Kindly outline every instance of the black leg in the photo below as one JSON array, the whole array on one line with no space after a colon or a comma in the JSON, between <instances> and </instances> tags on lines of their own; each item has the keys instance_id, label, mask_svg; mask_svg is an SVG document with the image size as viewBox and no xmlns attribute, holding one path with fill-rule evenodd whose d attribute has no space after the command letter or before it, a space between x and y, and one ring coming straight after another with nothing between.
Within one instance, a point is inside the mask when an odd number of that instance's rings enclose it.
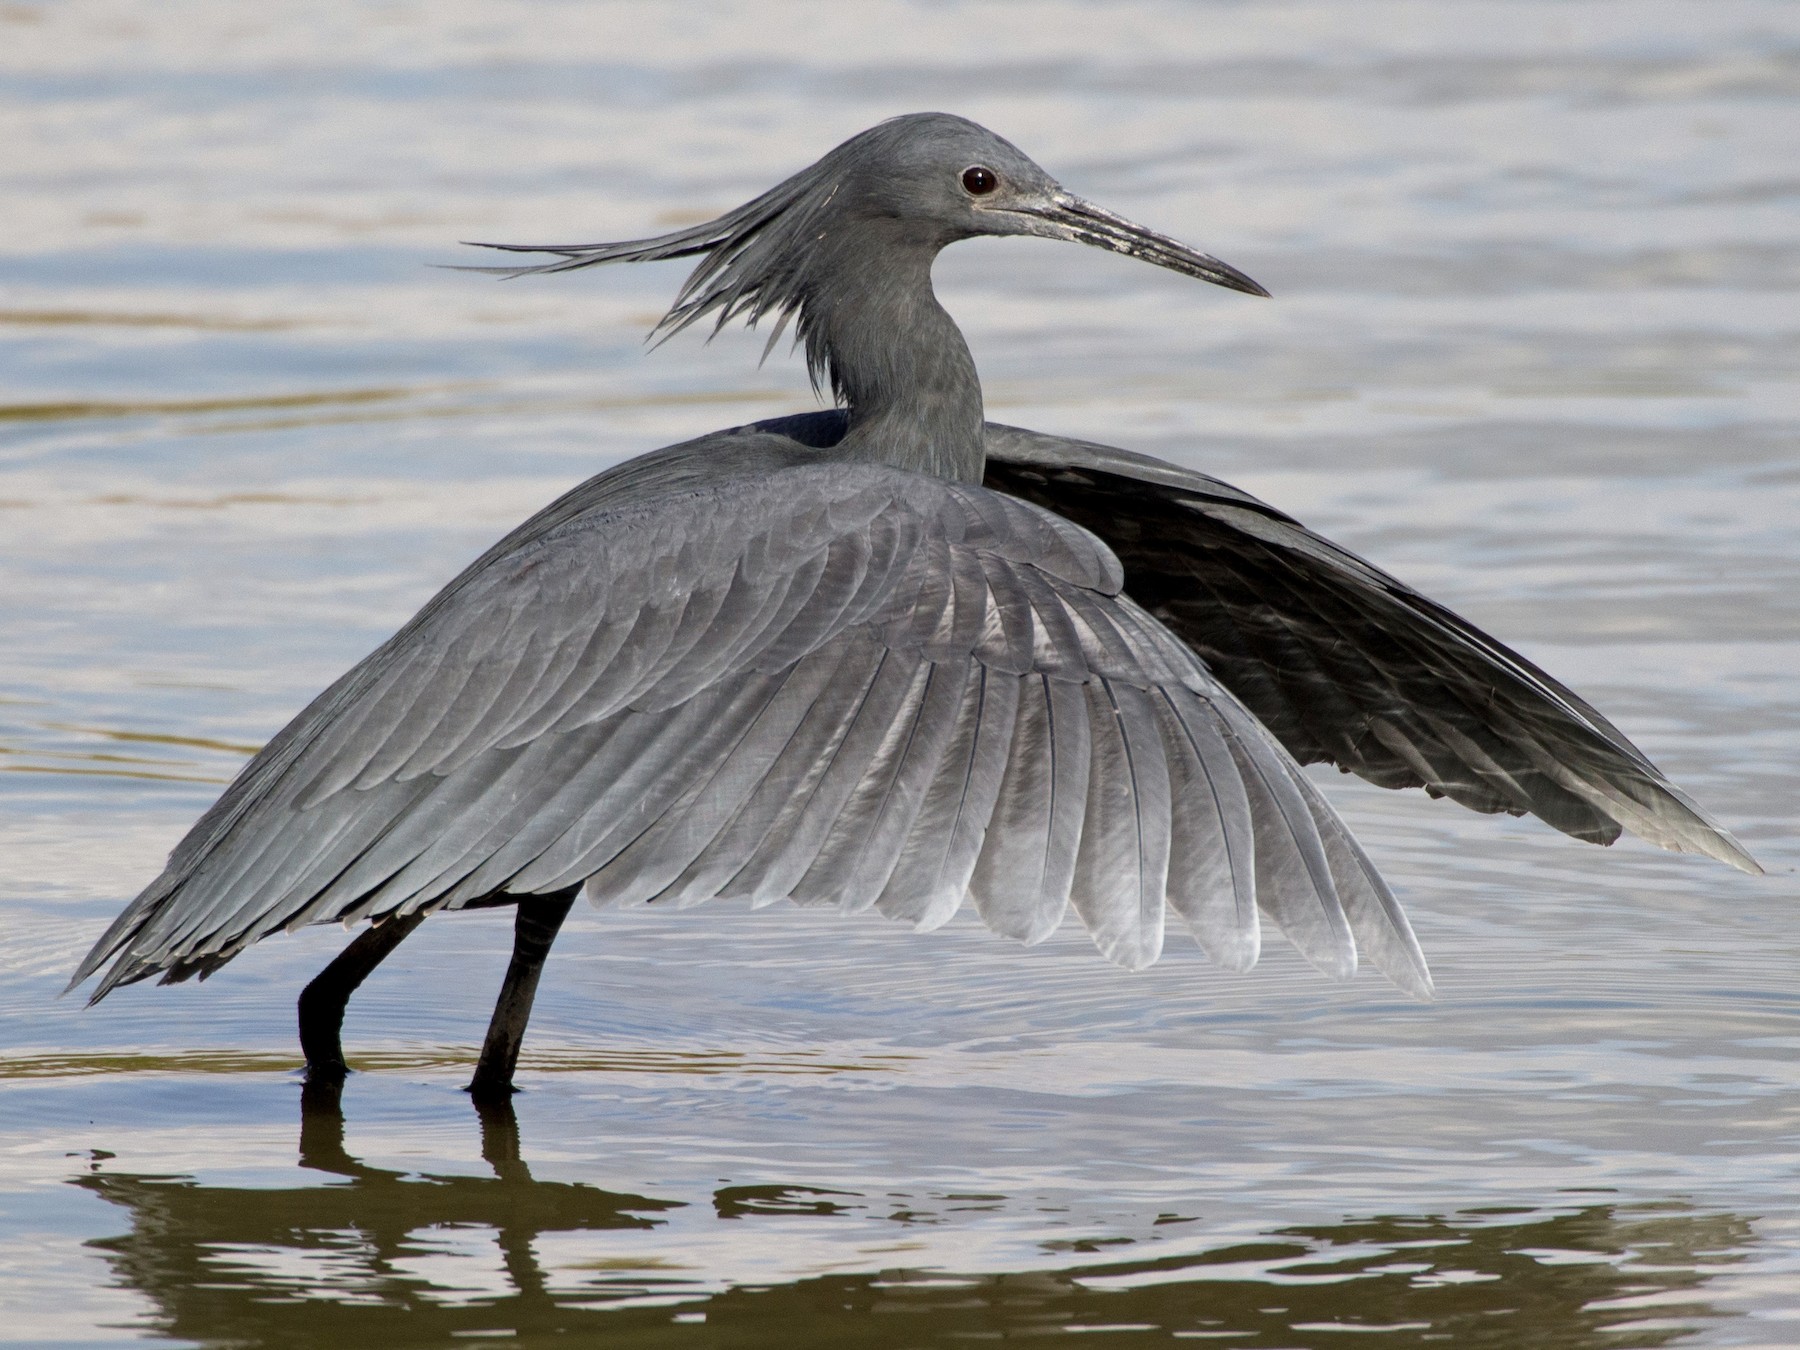
<instances>
[{"instance_id":1,"label":"black leg","mask_svg":"<svg viewBox=\"0 0 1800 1350\"><path fill-rule=\"evenodd\" d=\"M348 1000L363 981L425 917L422 912L388 918L363 930L301 993L298 1003L299 1036L306 1061L308 1081L340 1081L348 1071L341 1052L341 1028Z\"/></svg>"},{"instance_id":2,"label":"black leg","mask_svg":"<svg viewBox=\"0 0 1800 1350\"><path fill-rule=\"evenodd\" d=\"M513 1093L512 1080L544 961L579 891L579 886L549 895L519 897L515 919L514 951L473 1078L467 1089L478 1102L503 1100Z\"/></svg>"}]
</instances>

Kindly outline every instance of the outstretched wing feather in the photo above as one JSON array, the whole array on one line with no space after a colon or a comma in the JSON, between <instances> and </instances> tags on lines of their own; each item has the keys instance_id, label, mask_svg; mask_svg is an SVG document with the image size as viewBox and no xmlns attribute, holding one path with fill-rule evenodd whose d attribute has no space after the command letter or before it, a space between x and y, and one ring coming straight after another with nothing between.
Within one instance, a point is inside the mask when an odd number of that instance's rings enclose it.
<instances>
[{"instance_id":1,"label":"outstretched wing feather","mask_svg":"<svg viewBox=\"0 0 1800 1350\"><path fill-rule=\"evenodd\" d=\"M1549 675L1445 608L1239 490L1171 464L1108 447L989 424L987 483L1088 528L1116 550L1131 594L1200 656L1210 670L1301 763L1329 762L1385 787L1420 786L1480 811L1531 814L1578 838L1606 844L1626 828L1663 847L1709 854L1747 871L1760 870L1733 838L1672 784L1603 716Z\"/></svg>"},{"instance_id":2,"label":"outstretched wing feather","mask_svg":"<svg viewBox=\"0 0 1800 1350\"><path fill-rule=\"evenodd\" d=\"M946 921L969 894L991 928L1031 942L1049 935L1071 901L1105 954L1133 968L1156 959L1171 899L1215 957L1240 968L1256 958L1256 901L1319 963L1339 974L1354 957L1351 927L1378 932L1403 975L1410 936L1380 881L1285 753L1173 634L1121 594L1118 561L1081 529L1009 497L873 467L806 463L749 437L733 447L742 474L699 478L671 451L662 476L636 464L576 491L464 574L399 635L319 699L249 767L82 967L114 960L98 992L139 977L204 975L268 932L302 923L459 907L499 894L547 893L584 881L598 901L689 904L720 895L868 908L927 927Z\"/></svg>"}]
</instances>

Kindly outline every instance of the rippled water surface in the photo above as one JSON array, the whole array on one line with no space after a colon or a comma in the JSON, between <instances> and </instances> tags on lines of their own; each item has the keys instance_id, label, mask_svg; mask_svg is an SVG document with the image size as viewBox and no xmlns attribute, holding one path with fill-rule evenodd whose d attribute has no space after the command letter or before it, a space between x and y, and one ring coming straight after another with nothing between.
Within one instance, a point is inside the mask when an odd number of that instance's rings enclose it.
<instances>
[{"instance_id":1,"label":"rippled water surface","mask_svg":"<svg viewBox=\"0 0 1800 1350\"><path fill-rule=\"evenodd\" d=\"M0 1178L0 1341L35 1344L446 1345L467 1337L536 1344L564 1332L626 1345L906 1346L1083 1332L1096 1345L1614 1347L1800 1345L1800 586L1800 10L1785 2L760 4L23 2L0 6ZM461 239L632 236L728 209L879 117L929 106L969 113L1016 140L1073 189L1219 253L1276 293L1257 302L1090 251L1038 242L959 244L938 265L939 292L969 333L996 418L1153 452L1234 480L1457 607L1586 692L1763 859L1762 879L1629 842L1611 850L1328 775L1321 779L1405 898L1440 982L1435 1005L1406 1003L1371 973L1331 986L1278 943L1253 975L1225 976L1184 946L1136 977L1107 967L1073 928L1028 952L961 921L934 935L811 912L577 913L549 963L513 1119L477 1116L461 1092L506 956L504 914L428 922L352 1004L342 1110L301 1108L291 1000L345 939L329 927L267 942L203 985L129 988L92 1011L54 997L77 958L256 745L500 532L571 483L628 455L708 429L814 405L799 365L739 333L642 350L680 266L507 283L436 270Z\"/></svg>"}]
</instances>

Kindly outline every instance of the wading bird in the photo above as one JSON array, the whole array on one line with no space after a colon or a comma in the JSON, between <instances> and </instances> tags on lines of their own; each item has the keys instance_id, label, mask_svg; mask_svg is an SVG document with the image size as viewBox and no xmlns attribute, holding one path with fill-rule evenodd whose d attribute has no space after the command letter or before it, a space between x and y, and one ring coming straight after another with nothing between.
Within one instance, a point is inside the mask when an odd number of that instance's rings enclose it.
<instances>
[{"instance_id":1,"label":"wading bird","mask_svg":"<svg viewBox=\"0 0 1800 1350\"><path fill-rule=\"evenodd\" d=\"M511 248L553 257L507 276L653 259L700 259L657 332L667 335L702 319L793 322L815 381L834 391L839 408L721 431L619 464L556 500L476 560L391 639L320 695L253 759L90 951L71 985L110 965L92 997L159 973L164 983L208 974L266 935L316 922L370 923L300 996L300 1031L311 1077L340 1077L343 1009L361 980L431 911L516 904L514 953L470 1089L483 1100L507 1094L542 963L579 890L601 903L691 905L718 897L868 909L930 929L970 901L989 928L1029 943L1046 938L1072 906L1105 956L1131 969L1156 961L1171 908L1217 964L1240 971L1257 961L1263 915L1328 976L1348 978L1361 952L1405 991L1429 995L1427 965L1395 897L1299 765L1324 760L1386 787L1419 786L1479 811L1534 815L1576 838L1608 844L1622 832L1755 870L1753 860L1585 701L1474 626L1257 499L1209 477L1128 451L987 423L975 365L929 279L939 250L973 236L1036 236L1091 244L1254 296L1266 292L1234 268L1073 196L1009 143L961 117L921 113L877 125L756 199L709 223L640 242Z\"/></svg>"}]
</instances>

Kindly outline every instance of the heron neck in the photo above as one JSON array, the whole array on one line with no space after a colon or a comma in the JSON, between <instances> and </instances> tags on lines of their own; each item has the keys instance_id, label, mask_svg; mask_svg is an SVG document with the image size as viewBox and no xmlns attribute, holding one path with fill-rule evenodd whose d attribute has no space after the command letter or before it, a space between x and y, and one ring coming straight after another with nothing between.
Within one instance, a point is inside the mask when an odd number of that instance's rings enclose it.
<instances>
[{"instance_id":1,"label":"heron neck","mask_svg":"<svg viewBox=\"0 0 1800 1350\"><path fill-rule=\"evenodd\" d=\"M929 277L936 246L865 251L863 268L850 274L854 284L841 288L822 309L821 334L836 386L850 413L847 433L837 450L842 457L882 463L957 481L980 483L985 467L983 400L977 371L960 330L935 298Z\"/></svg>"}]
</instances>

